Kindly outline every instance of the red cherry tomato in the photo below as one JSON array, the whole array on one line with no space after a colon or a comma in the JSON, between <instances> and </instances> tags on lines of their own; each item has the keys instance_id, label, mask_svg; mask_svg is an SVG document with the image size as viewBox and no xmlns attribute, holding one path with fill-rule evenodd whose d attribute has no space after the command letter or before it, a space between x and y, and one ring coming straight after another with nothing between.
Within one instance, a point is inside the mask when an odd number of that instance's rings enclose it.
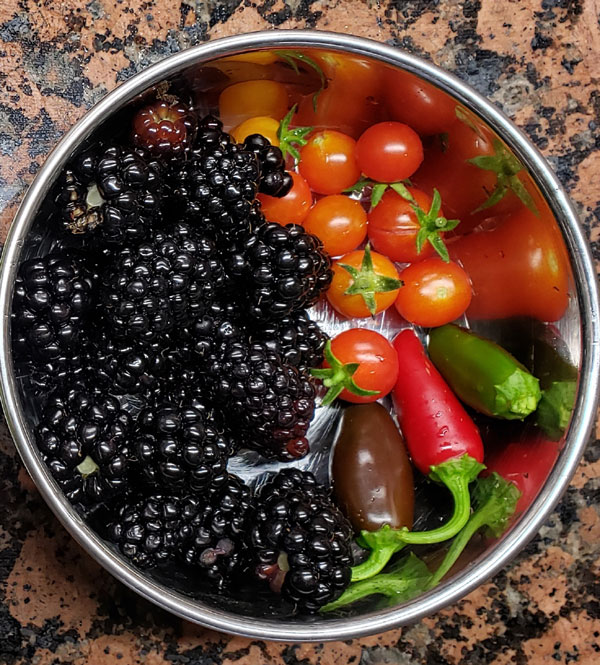
<instances>
[{"instance_id":1,"label":"red cherry tomato","mask_svg":"<svg viewBox=\"0 0 600 665\"><path fill-rule=\"evenodd\" d=\"M423 146L417 133L406 124L395 122L383 122L372 126L363 133L356 144L356 156L360 169L367 177L379 182L397 182L410 177L417 169L423 160Z\"/></svg>"},{"instance_id":2,"label":"red cherry tomato","mask_svg":"<svg viewBox=\"0 0 600 665\"><path fill-rule=\"evenodd\" d=\"M360 170L357 164L355 155L356 143L354 139L340 132L332 130L323 130L312 135L306 145L301 149L300 154L299 170L313 191L322 194L339 194L357 181L360 176Z\"/></svg>"},{"instance_id":3,"label":"red cherry tomato","mask_svg":"<svg viewBox=\"0 0 600 665\"><path fill-rule=\"evenodd\" d=\"M353 403L366 403L373 402L389 393L395 384L398 374L398 359L397 354L390 342L380 334L371 330L358 328L344 331L331 340L331 351L336 360L344 365L358 363L358 367L351 377L356 385L363 390L376 391L374 395L363 396L357 395L344 388L340 394L340 398ZM322 366L331 367L326 359Z\"/></svg>"},{"instance_id":4,"label":"red cherry tomato","mask_svg":"<svg viewBox=\"0 0 600 665\"><path fill-rule=\"evenodd\" d=\"M453 321L464 313L471 301L472 295L471 285L467 274L457 263L451 262L447 263L438 258L431 258L411 265L400 273L400 278L404 284L398 294L395 304L397 310L406 320L419 326L430 327L440 326Z\"/></svg>"},{"instance_id":5,"label":"red cherry tomato","mask_svg":"<svg viewBox=\"0 0 600 665\"><path fill-rule=\"evenodd\" d=\"M343 195L325 196L312 207L303 223L305 230L321 239L325 249L331 256L339 256L353 250L361 244L366 237L367 229L367 215L360 202Z\"/></svg>"},{"instance_id":6,"label":"red cherry tomato","mask_svg":"<svg viewBox=\"0 0 600 665\"><path fill-rule=\"evenodd\" d=\"M307 215L312 204L312 195L309 187L305 179L300 175L294 172L289 172L293 180L293 185L288 194L283 197L275 197L263 194L258 195L262 210L267 220L284 225L291 223L297 224L301 224Z\"/></svg>"}]
</instances>

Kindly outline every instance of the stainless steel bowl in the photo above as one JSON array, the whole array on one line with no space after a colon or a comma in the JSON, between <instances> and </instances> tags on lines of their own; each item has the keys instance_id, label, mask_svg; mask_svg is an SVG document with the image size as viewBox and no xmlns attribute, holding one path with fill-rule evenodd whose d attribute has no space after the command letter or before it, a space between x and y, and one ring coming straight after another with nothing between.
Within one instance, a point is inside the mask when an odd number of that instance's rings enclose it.
<instances>
[{"instance_id":1,"label":"stainless steel bowl","mask_svg":"<svg viewBox=\"0 0 600 665\"><path fill-rule=\"evenodd\" d=\"M105 97L70 130L47 159L25 197L11 227L3 254L0 275L0 307L4 317L0 337L2 403L7 420L20 455L43 497L62 523L85 550L118 579L149 600L181 617L220 631L265 639L297 641L321 641L353 638L386 630L414 622L456 601L489 578L511 560L537 532L566 488L586 445L595 414L600 368L600 330L595 271L575 213L564 191L546 162L519 129L493 105L457 78L425 61L396 49L368 40L333 33L302 31L275 31L250 34L214 41L174 55L140 73ZM193 75L201 65L217 58L268 48L273 49L319 48L349 53L409 71L438 86L488 124L506 143L528 169L553 210L569 251L574 278L575 307L571 311L568 328L573 354L579 361L579 387L573 417L562 449L553 469L538 496L508 533L472 561L460 572L432 591L400 606L340 619L257 618L186 596L145 575L129 564L98 537L71 508L38 456L32 436L29 417L20 398L13 368L10 339L10 316L13 286L26 239L45 196L67 160L100 125L110 121L118 111L154 85L185 73Z\"/></svg>"}]
</instances>

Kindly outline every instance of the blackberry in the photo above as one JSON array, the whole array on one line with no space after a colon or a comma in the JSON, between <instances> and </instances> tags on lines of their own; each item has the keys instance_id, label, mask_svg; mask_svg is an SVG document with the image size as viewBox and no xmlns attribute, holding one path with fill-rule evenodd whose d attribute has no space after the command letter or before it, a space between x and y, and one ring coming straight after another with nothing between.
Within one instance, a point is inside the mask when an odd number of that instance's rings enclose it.
<instances>
[{"instance_id":1,"label":"blackberry","mask_svg":"<svg viewBox=\"0 0 600 665\"><path fill-rule=\"evenodd\" d=\"M193 142L197 124L196 114L191 107L172 95L167 95L166 97L138 110L133 118L132 129L132 140L136 146L146 149L153 155L170 157L182 155Z\"/></svg>"},{"instance_id":2,"label":"blackberry","mask_svg":"<svg viewBox=\"0 0 600 665\"><path fill-rule=\"evenodd\" d=\"M282 360L280 356L265 345L233 341L222 346L206 370L206 377L212 398L228 416L232 431L239 435L243 446L255 449L266 457L287 461L305 456L308 451L308 443L305 436L314 413L315 403L315 390L310 377Z\"/></svg>"},{"instance_id":3,"label":"blackberry","mask_svg":"<svg viewBox=\"0 0 600 665\"><path fill-rule=\"evenodd\" d=\"M49 469L68 499L74 504L85 507L112 499L128 491L128 472L132 462L128 442L132 427L131 417L121 407L117 399L104 393L90 390L80 384L67 389L53 393L46 404L35 432L37 445Z\"/></svg>"},{"instance_id":4,"label":"blackberry","mask_svg":"<svg viewBox=\"0 0 600 665\"><path fill-rule=\"evenodd\" d=\"M137 428L132 444L146 480L156 487L202 494L224 483L227 476L226 470L228 458L236 451L234 441L211 412L198 402L179 404L164 402L146 408L138 417Z\"/></svg>"},{"instance_id":5,"label":"blackberry","mask_svg":"<svg viewBox=\"0 0 600 665\"><path fill-rule=\"evenodd\" d=\"M292 176L285 169L285 160L281 151L278 147L272 146L268 139L259 134L252 134L246 138L243 145L245 149L254 152L257 156L259 161L260 169L259 191L265 194L278 197L282 197L289 193L293 185Z\"/></svg>"},{"instance_id":6,"label":"blackberry","mask_svg":"<svg viewBox=\"0 0 600 665\"><path fill-rule=\"evenodd\" d=\"M319 239L305 232L301 226L290 224L284 227L276 223L264 223L247 236L230 254L227 265L231 275L238 280L239 301L251 318L261 322L266 322L285 318L295 311L310 307L329 286L332 279L331 260L325 252Z\"/></svg>"},{"instance_id":7,"label":"blackberry","mask_svg":"<svg viewBox=\"0 0 600 665\"><path fill-rule=\"evenodd\" d=\"M253 513L253 492L237 477L230 474L224 484L213 491L205 500L194 497L188 497L183 501L181 537L178 549L179 558L187 564L202 572L217 588L222 589L228 586L240 573L245 572L247 563L247 553L246 536L249 531Z\"/></svg>"},{"instance_id":8,"label":"blackberry","mask_svg":"<svg viewBox=\"0 0 600 665\"><path fill-rule=\"evenodd\" d=\"M260 174L258 160L254 153L235 143L227 133L223 132L221 123L210 115L200 122L196 142L185 164L178 164L171 171L170 184L173 207L180 217L211 236L218 244L225 247L249 231L253 216L253 203L257 194Z\"/></svg>"},{"instance_id":9,"label":"blackberry","mask_svg":"<svg viewBox=\"0 0 600 665\"><path fill-rule=\"evenodd\" d=\"M118 546L123 555L140 568L151 569L165 564L173 558L179 537L182 512L181 499L176 496L158 494L146 497L140 496L124 504L108 527L107 534L108 539Z\"/></svg>"},{"instance_id":10,"label":"blackberry","mask_svg":"<svg viewBox=\"0 0 600 665\"><path fill-rule=\"evenodd\" d=\"M51 254L45 257L27 260L21 264L17 275L13 300L12 321L12 341L17 360L33 359L39 367L48 366L45 371L57 370L67 364L67 359L78 352L79 340L85 317L90 311L93 304L93 276L84 266L80 259L67 254Z\"/></svg>"},{"instance_id":11,"label":"blackberry","mask_svg":"<svg viewBox=\"0 0 600 665\"><path fill-rule=\"evenodd\" d=\"M175 327L186 325L202 314L226 288L227 279L213 243L208 238L197 235L189 225L178 222L168 232L160 231L154 232L148 240L134 247L125 247L115 254L103 277L100 293L101 300L105 308L104 315L108 330L117 337L148 342L155 341Z\"/></svg>"},{"instance_id":12,"label":"blackberry","mask_svg":"<svg viewBox=\"0 0 600 665\"><path fill-rule=\"evenodd\" d=\"M294 469L287 469L280 472L259 489L256 496L256 510L251 536L251 552L256 576L269 582L272 590L281 592L282 596L290 600L301 610L313 612L340 596L350 582L352 561L351 550L352 530L350 524L331 500L329 490L318 484L312 474Z\"/></svg>"},{"instance_id":13,"label":"blackberry","mask_svg":"<svg viewBox=\"0 0 600 665\"><path fill-rule=\"evenodd\" d=\"M256 326L252 331L251 340L263 343L281 355L287 362L303 371L320 365L323 359L323 352L328 336L315 321L311 320L305 311L298 311L280 320Z\"/></svg>"},{"instance_id":14,"label":"blackberry","mask_svg":"<svg viewBox=\"0 0 600 665\"><path fill-rule=\"evenodd\" d=\"M101 244L120 245L130 242L138 242L147 236L148 232L159 217L163 182L163 166L142 150L102 144L81 154L66 168L59 178L55 195L55 202L58 208L64 229L70 233L91 236Z\"/></svg>"}]
</instances>

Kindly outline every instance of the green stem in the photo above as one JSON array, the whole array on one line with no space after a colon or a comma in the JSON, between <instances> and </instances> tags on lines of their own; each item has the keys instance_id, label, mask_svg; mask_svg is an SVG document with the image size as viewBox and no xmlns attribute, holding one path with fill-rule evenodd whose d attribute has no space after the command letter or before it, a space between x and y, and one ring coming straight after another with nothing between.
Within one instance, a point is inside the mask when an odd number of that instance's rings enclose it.
<instances>
[{"instance_id":1,"label":"green stem","mask_svg":"<svg viewBox=\"0 0 600 665\"><path fill-rule=\"evenodd\" d=\"M405 593L411 584L411 580L407 579L400 579L393 575L389 574L382 574L370 579L364 579L348 587L344 593L336 600L321 608L322 613L332 611L368 596L378 594L391 598L402 595Z\"/></svg>"},{"instance_id":2,"label":"green stem","mask_svg":"<svg viewBox=\"0 0 600 665\"><path fill-rule=\"evenodd\" d=\"M377 549L372 550L367 560L357 566L353 567L351 581L354 582L362 580L366 580L380 573L393 555L406 545L402 541L398 543Z\"/></svg>"}]
</instances>

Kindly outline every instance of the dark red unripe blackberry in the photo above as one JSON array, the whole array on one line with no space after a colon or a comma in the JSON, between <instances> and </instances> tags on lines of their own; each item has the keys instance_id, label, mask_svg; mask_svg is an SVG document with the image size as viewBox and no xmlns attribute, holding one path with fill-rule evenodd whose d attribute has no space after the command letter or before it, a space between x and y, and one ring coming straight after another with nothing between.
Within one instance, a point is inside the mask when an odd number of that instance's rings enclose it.
<instances>
[{"instance_id":1,"label":"dark red unripe blackberry","mask_svg":"<svg viewBox=\"0 0 600 665\"><path fill-rule=\"evenodd\" d=\"M227 261L227 267L231 275L238 280L237 298L250 317L259 322L266 322L282 319L294 312L310 307L329 286L332 279L331 261L318 238L305 232L301 226L291 224L284 227L276 223L264 223L259 226L231 251Z\"/></svg>"},{"instance_id":2,"label":"dark red unripe blackberry","mask_svg":"<svg viewBox=\"0 0 600 665\"><path fill-rule=\"evenodd\" d=\"M236 447L232 438L222 425L205 406L191 402L180 404L165 402L146 408L138 417L136 432L131 441L141 470L147 482L157 488L182 491L202 495L224 483L227 477L227 461L234 452Z\"/></svg>"},{"instance_id":3,"label":"dark red unripe blackberry","mask_svg":"<svg viewBox=\"0 0 600 665\"><path fill-rule=\"evenodd\" d=\"M45 257L27 260L21 264L16 279L11 320L13 347L18 360L33 359L36 364L54 363L68 355L76 355L85 318L93 306L93 278L81 259L65 254L51 254Z\"/></svg>"},{"instance_id":4,"label":"dark red unripe blackberry","mask_svg":"<svg viewBox=\"0 0 600 665\"><path fill-rule=\"evenodd\" d=\"M112 260L103 276L99 295L104 308L104 317L107 328L115 337L152 343L177 326L184 326L193 321L209 308L218 296L226 288L227 279L213 243L208 238L197 235L189 225L179 222L166 231L156 231L147 240L136 246L125 247L113 254Z\"/></svg>"},{"instance_id":5,"label":"dark red unripe blackberry","mask_svg":"<svg viewBox=\"0 0 600 665\"><path fill-rule=\"evenodd\" d=\"M179 531L181 527L182 506L180 497L164 494L157 494L150 496L140 496L124 504L108 527L107 534L108 539L117 545L123 555L141 569L151 569L164 565L174 557L176 546L179 540Z\"/></svg>"},{"instance_id":6,"label":"dark red unripe blackberry","mask_svg":"<svg viewBox=\"0 0 600 665\"><path fill-rule=\"evenodd\" d=\"M252 340L263 343L278 353L282 358L302 371L319 366L323 360L323 351L329 336L311 319L305 311L298 311L280 320L258 325L253 328L250 336Z\"/></svg>"},{"instance_id":7,"label":"dark red unripe blackberry","mask_svg":"<svg viewBox=\"0 0 600 665\"><path fill-rule=\"evenodd\" d=\"M321 607L339 597L350 582L352 561L351 551L352 529L349 522L331 500L329 489L318 484L312 474L294 469L286 469L280 472L260 488L256 496L256 508L251 535L251 552L255 575L259 578L269 582L271 589L294 603L300 611L315 612Z\"/></svg>"},{"instance_id":8,"label":"dark red unripe blackberry","mask_svg":"<svg viewBox=\"0 0 600 665\"><path fill-rule=\"evenodd\" d=\"M224 484L213 491L203 499L193 496L186 497L182 502L182 519L183 525L180 531L180 542L178 546L178 557L204 575L219 589L229 586L247 567L247 552L246 537L250 530L253 516L253 497L251 489L245 485L241 479L230 474Z\"/></svg>"},{"instance_id":9,"label":"dark red unripe blackberry","mask_svg":"<svg viewBox=\"0 0 600 665\"><path fill-rule=\"evenodd\" d=\"M60 176L55 191L55 199L64 229L69 233L90 236L101 245L120 245L131 242L138 242L145 238L159 217L163 183L163 167L140 148L132 149L119 146L106 146L101 144L85 152L74 159Z\"/></svg>"},{"instance_id":10,"label":"dark red unripe blackberry","mask_svg":"<svg viewBox=\"0 0 600 665\"><path fill-rule=\"evenodd\" d=\"M173 96L166 97L138 110L133 118L132 129L132 140L136 146L146 149L153 155L169 157L174 156L180 156L193 142L197 125L196 115L192 108Z\"/></svg>"},{"instance_id":11,"label":"dark red unripe blackberry","mask_svg":"<svg viewBox=\"0 0 600 665\"><path fill-rule=\"evenodd\" d=\"M85 507L110 500L127 492L129 488L128 473L133 460L128 446L132 428L131 416L122 409L117 399L107 394L90 390L81 385L76 385L71 388L53 393L46 403L36 430L37 445L51 472L69 500L74 504Z\"/></svg>"},{"instance_id":12,"label":"dark red unripe blackberry","mask_svg":"<svg viewBox=\"0 0 600 665\"><path fill-rule=\"evenodd\" d=\"M293 181L291 175L285 170L285 160L281 151L278 147L272 146L268 139L259 134L252 134L247 137L244 142L244 148L253 152L257 155L260 166L260 172L259 191L270 196L282 197L289 193L293 185Z\"/></svg>"},{"instance_id":13,"label":"dark red unripe blackberry","mask_svg":"<svg viewBox=\"0 0 600 665\"><path fill-rule=\"evenodd\" d=\"M207 391L228 417L228 423L243 447L255 449L266 457L287 461L304 457L308 453L307 431L315 410L315 390L309 376L283 360L279 355L263 344L251 344L244 342L232 342L223 346L206 370Z\"/></svg>"}]
</instances>

